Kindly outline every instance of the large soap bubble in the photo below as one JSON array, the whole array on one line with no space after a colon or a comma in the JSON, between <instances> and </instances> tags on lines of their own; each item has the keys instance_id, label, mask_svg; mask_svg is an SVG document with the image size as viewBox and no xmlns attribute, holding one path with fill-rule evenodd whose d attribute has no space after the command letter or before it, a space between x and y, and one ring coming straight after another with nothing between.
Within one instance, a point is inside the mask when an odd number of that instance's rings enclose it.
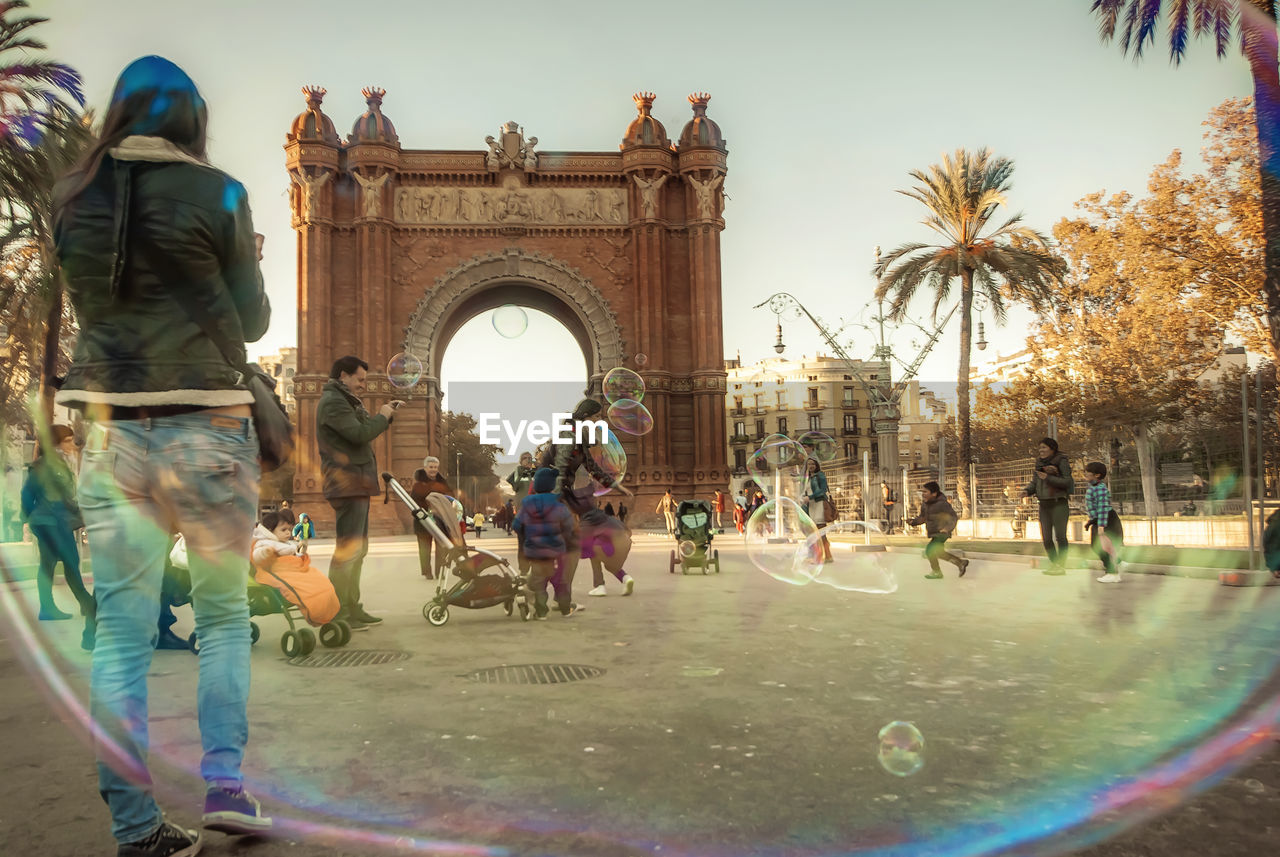
<instances>
[{"instance_id":1,"label":"large soap bubble","mask_svg":"<svg viewBox=\"0 0 1280 857\"><path fill-rule=\"evenodd\" d=\"M821 570L821 562L815 562L811 553L802 549L807 540L817 532L817 527L797 502L787 496L767 501L754 512L748 521L744 535L748 559L758 568L777 580L797 586L811 582Z\"/></svg>"},{"instance_id":2,"label":"large soap bubble","mask_svg":"<svg viewBox=\"0 0 1280 857\"><path fill-rule=\"evenodd\" d=\"M638 402L643 399L645 391L645 384L640 375L624 367L616 367L605 374L602 384L602 388L605 398L610 403L614 403L620 400L632 400Z\"/></svg>"},{"instance_id":3,"label":"large soap bubble","mask_svg":"<svg viewBox=\"0 0 1280 857\"><path fill-rule=\"evenodd\" d=\"M617 483L621 482L625 476L627 468L627 456L615 433L610 433L607 440L590 447L590 454L597 465ZM599 497L609 493L612 489L601 484L593 479L594 485L594 494Z\"/></svg>"},{"instance_id":4,"label":"large soap bubble","mask_svg":"<svg viewBox=\"0 0 1280 857\"><path fill-rule=\"evenodd\" d=\"M831 548L831 559L823 559L820 567L814 576L813 581L840 590L873 594L889 594L898 590L898 582L886 550L853 550L854 546L863 545L868 534L879 536L881 531L875 523L842 521L830 524L809 536L801 550L814 557L813 562L824 553L821 541L825 536Z\"/></svg>"},{"instance_id":5,"label":"large soap bubble","mask_svg":"<svg viewBox=\"0 0 1280 857\"><path fill-rule=\"evenodd\" d=\"M649 411L642 403L628 399L620 399L609 406L607 413L608 422L615 430L634 436L641 436L649 433L653 428L653 418Z\"/></svg>"},{"instance_id":6,"label":"large soap bubble","mask_svg":"<svg viewBox=\"0 0 1280 857\"><path fill-rule=\"evenodd\" d=\"M837 444L835 440L828 435L820 431L812 430L801 435L796 441L805 451L808 456L816 459L820 462L826 462L836 458Z\"/></svg>"},{"instance_id":7,"label":"large soap bubble","mask_svg":"<svg viewBox=\"0 0 1280 857\"><path fill-rule=\"evenodd\" d=\"M514 304L509 304L500 307L494 311L492 318L492 324L496 332L505 338L514 339L523 335L528 327L528 316L524 309Z\"/></svg>"}]
</instances>

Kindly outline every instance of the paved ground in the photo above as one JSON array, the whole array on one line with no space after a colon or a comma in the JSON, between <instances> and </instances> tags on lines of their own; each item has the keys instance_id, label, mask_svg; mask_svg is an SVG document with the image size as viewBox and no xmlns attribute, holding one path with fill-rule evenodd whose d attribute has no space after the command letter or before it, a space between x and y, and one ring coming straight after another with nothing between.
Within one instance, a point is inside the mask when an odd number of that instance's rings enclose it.
<instances>
[{"instance_id":1,"label":"paved ground","mask_svg":"<svg viewBox=\"0 0 1280 857\"><path fill-rule=\"evenodd\" d=\"M373 667L318 669L289 664L278 647L282 617L258 618L264 637L255 649L248 777L280 823L279 836L256 841L209 837L206 853L335 857L410 849L455 850L461 842L524 854L819 854L898 847L901 854L977 854L1025 843L1099 857L1264 854L1280 839L1280 744L1265 734L1254 743L1264 756L1198 799L1185 783L1146 806L1169 814L1125 832L1138 810L1106 812L1106 801L1140 774L1223 731L1233 715L1273 697L1280 649L1280 589L1232 589L1206 581L1134 575L1118 587L1098 584L1084 571L1053 579L1016 564L975 563L965 580L924 581L920 558L896 553L882 559L900 582L895 594L875 595L779 584L751 566L733 539L722 539L722 575L668 575L667 542L641 537L629 565L639 582L634 597L581 598L589 610L570 618L523 624L498 610L454 611L446 627L429 628L420 611L429 594L409 539L377 541L366 567L366 604L385 624L357 635L349 648L406 651L407 659ZM72 623L32 623L33 584L11 584L2 596L28 618L0 609L0 715L10 776L0 779L0 853L111 855L106 816L73 712L84 701L87 664ZM163 803L180 823L198 820L198 741L194 718L195 657L182 652L159 652L151 675L153 766ZM532 663L580 663L605 670L597 679L550 685L478 684L465 676L484 667ZM877 762L877 732L892 720L913 721L925 737L924 766L909 778L892 777ZM1079 817L1093 817L1104 845L1054 835ZM513 542L485 537L480 545L510 552ZM51 687L24 671L18 656L42 676L56 678Z\"/></svg>"}]
</instances>

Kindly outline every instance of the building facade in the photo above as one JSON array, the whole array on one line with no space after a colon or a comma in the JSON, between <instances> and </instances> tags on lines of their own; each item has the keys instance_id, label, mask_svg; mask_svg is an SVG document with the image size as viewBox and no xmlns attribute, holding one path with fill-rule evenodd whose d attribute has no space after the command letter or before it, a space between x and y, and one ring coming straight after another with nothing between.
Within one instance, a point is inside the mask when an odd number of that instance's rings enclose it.
<instances>
[{"instance_id":1,"label":"building facade","mask_svg":"<svg viewBox=\"0 0 1280 857\"><path fill-rule=\"evenodd\" d=\"M297 355L298 351L296 347L286 347L273 354L258 357L257 362L262 369L276 379L276 392L290 417L296 418L297 406L295 394L295 377L297 373Z\"/></svg>"}]
</instances>

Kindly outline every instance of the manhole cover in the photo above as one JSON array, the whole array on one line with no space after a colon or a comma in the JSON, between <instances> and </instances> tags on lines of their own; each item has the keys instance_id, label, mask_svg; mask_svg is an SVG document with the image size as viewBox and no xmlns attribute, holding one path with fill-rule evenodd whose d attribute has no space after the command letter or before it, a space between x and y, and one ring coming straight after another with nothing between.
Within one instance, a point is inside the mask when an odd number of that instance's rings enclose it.
<instances>
[{"instance_id":1,"label":"manhole cover","mask_svg":"<svg viewBox=\"0 0 1280 857\"><path fill-rule=\"evenodd\" d=\"M289 658L288 664L305 667L358 667L383 664L407 659L411 655L407 652L394 650L338 650L315 653L309 656Z\"/></svg>"},{"instance_id":2,"label":"manhole cover","mask_svg":"<svg viewBox=\"0 0 1280 857\"><path fill-rule=\"evenodd\" d=\"M565 683L598 677L605 673L605 669L586 665L564 664L531 664L504 666L484 669L465 675L469 680L481 683L534 684Z\"/></svg>"}]
</instances>

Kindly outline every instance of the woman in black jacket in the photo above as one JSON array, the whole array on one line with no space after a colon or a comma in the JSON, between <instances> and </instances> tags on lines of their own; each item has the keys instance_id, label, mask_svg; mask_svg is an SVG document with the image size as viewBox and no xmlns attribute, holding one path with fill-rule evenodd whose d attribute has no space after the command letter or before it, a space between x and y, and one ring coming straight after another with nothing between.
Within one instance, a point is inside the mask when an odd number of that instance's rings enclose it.
<instances>
[{"instance_id":1,"label":"woman in black jacket","mask_svg":"<svg viewBox=\"0 0 1280 857\"><path fill-rule=\"evenodd\" d=\"M251 644L245 573L258 496L258 445L249 407L253 400L240 375L246 342L260 339L271 315L258 266L261 250L243 185L208 164L206 149L207 108L190 77L168 60L151 56L130 63L116 83L99 138L55 192L54 228L57 256L80 327L71 367L56 402L82 410L90 425L79 478L79 501L93 549L97 628L90 692L100 790L111 811L113 836L132 855L195 854L201 835L166 822L147 785L147 675L170 531L183 532L187 547L199 654L198 721L204 751L200 770L207 784L203 826L232 834L264 831L272 825L242 786L241 764L246 743Z\"/></svg>"},{"instance_id":2,"label":"woman in black jacket","mask_svg":"<svg viewBox=\"0 0 1280 857\"><path fill-rule=\"evenodd\" d=\"M1039 503L1039 520L1042 539L1050 564L1042 573L1050 575L1064 575L1066 555L1069 543L1067 537L1067 524L1069 513L1069 496L1075 488L1066 456L1060 453L1057 441L1047 436L1040 443L1038 450L1039 455L1031 481L1024 490L1025 497L1037 497Z\"/></svg>"},{"instance_id":3,"label":"woman in black jacket","mask_svg":"<svg viewBox=\"0 0 1280 857\"><path fill-rule=\"evenodd\" d=\"M84 526L75 496L75 477L69 464L64 458L76 455L74 434L67 425L54 425L50 434L56 452L46 454L43 446L39 447L36 458L30 466L21 494L22 513L37 543L40 560L37 581L40 620L69 620L72 615L59 609L53 598L53 577L56 564L61 562L67 583L79 605L81 614L92 624L94 611L94 599L84 586L80 572L80 560L76 531Z\"/></svg>"}]
</instances>

